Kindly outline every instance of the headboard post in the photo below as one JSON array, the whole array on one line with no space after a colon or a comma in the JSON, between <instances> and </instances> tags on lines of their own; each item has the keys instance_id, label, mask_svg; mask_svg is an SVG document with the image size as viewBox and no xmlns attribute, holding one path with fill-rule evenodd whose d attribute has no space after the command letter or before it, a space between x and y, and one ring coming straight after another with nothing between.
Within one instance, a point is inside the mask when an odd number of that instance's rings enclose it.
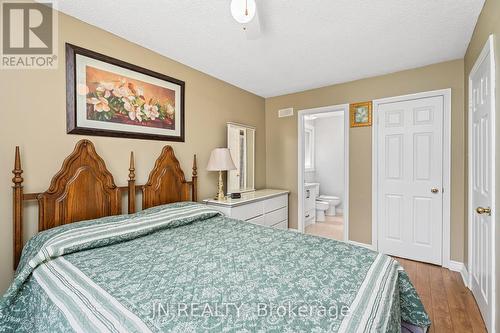
<instances>
[{"instance_id":1,"label":"headboard post","mask_svg":"<svg viewBox=\"0 0 500 333\"><path fill-rule=\"evenodd\" d=\"M131 152L130 157L129 177L128 184L128 213L130 214L135 213L136 209L136 202L135 204L136 196L135 174L135 169L134 154L135 153Z\"/></svg>"},{"instance_id":2,"label":"headboard post","mask_svg":"<svg viewBox=\"0 0 500 333\"><path fill-rule=\"evenodd\" d=\"M193 164L192 171L192 201L195 202L197 201L197 163L196 154L194 154Z\"/></svg>"},{"instance_id":3,"label":"headboard post","mask_svg":"<svg viewBox=\"0 0 500 333\"><path fill-rule=\"evenodd\" d=\"M13 265L14 269L16 269L21 257L22 249L22 231L23 209L23 186L22 184L23 180L22 175L23 171L21 167L21 163L19 146L16 146L15 151L15 159L14 168L12 172L14 176L12 180L14 185L13 186L13 244L14 260Z\"/></svg>"}]
</instances>

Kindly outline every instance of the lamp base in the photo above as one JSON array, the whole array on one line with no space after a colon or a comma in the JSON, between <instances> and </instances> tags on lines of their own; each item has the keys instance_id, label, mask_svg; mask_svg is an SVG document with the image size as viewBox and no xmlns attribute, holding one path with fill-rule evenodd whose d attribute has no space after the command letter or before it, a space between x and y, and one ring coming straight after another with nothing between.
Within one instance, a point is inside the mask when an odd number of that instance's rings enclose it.
<instances>
[{"instance_id":1,"label":"lamp base","mask_svg":"<svg viewBox=\"0 0 500 333\"><path fill-rule=\"evenodd\" d=\"M223 201L225 198L223 187L222 172L222 171L219 171L219 178L218 183L217 194L214 200Z\"/></svg>"}]
</instances>

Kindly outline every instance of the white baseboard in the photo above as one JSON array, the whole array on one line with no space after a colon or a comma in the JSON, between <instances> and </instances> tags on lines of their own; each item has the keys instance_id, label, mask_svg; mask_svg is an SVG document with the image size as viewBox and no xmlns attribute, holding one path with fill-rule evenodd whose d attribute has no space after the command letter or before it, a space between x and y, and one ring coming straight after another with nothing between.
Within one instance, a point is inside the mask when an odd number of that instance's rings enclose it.
<instances>
[{"instance_id":1,"label":"white baseboard","mask_svg":"<svg viewBox=\"0 0 500 333\"><path fill-rule=\"evenodd\" d=\"M348 242L354 245L366 248L372 250L373 250L373 245L371 244L367 244L354 241L350 240Z\"/></svg>"},{"instance_id":2,"label":"white baseboard","mask_svg":"<svg viewBox=\"0 0 500 333\"><path fill-rule=\"evenodd\" d=\"M450 260L448 268L452 271L458 272L460 273L462 278L465 285L466 286L469 288L469 275L467 269L464 264L465 263Z\"/></svg>"}]
</instances>

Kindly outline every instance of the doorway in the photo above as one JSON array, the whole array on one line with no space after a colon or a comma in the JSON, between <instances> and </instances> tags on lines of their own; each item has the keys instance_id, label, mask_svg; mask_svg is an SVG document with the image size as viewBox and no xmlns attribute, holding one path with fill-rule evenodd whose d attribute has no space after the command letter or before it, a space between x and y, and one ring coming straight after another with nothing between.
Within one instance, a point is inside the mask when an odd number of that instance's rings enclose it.
<instances>
[{"instance_id":1,"label":"doorway","mask_svg":"<svg viewBox=\"0 0 500 333\"><path fill-rule=\"evenodd\" d=\"M450 214L450 133L451 89L443 90L383 99L374 101L373 154L373 240L377 250L383 253L418 261L427 262L448 267L449 258Z\"/></svg>"},{"instance_id":2,"label":"doorway","mask_svg":"<svg viewBox=\"0 0 500 333\"><path fill-rule=\"evenodd\" d=\"M476 62L469 76L468 146L469 150L468 166L469 174L468 194L469 198L468 235L469 241L468 251L470 280L469 284L489 332L494 332L495 322L495 254L496 249L495 238L495 146L495 70L493 36L490 37Z\"/></svg>"},{"instance_id":3,"label":"doorway","mask_svg":"<svg viewBox=\"0 0 500 333\"><path fill-rule=\"evenodd\" d=\"M348 241L348 206L349 190L348 186L349 172L349 128L348 105L344 104L298 111L298 230L301 232L344 241Z\"/></svg>"}]
</instances>

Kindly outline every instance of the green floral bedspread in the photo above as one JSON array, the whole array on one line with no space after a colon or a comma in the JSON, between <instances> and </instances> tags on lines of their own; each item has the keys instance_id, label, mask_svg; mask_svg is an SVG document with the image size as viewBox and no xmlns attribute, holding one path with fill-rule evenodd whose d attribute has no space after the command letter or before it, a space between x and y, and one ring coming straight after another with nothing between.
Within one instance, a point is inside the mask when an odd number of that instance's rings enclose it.
<instances>
[{"instance_id":1,"label":"green floral bedspread","mask_svg":"<svg viewBox=\"0 0 500 333\"><path fill-rule=\"evenodd\" d=\"M430 324L429 319L407 275L394 259L367 249L336 241L256 225L224 217L203 205L192 203L179 203L152 208L136 214L110 217L66 225L40 233L27 242L13 283L0 301L0 332L318 332L400 332L401 320L426 329Z\"/></svg>"}]
</instances>

